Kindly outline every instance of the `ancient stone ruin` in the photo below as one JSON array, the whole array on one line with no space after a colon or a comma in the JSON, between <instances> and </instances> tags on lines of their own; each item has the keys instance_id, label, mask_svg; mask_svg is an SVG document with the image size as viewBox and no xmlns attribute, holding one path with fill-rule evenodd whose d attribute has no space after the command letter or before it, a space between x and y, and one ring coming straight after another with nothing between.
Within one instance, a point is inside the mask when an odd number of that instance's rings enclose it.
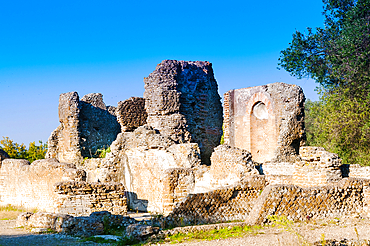
<instances>
[{"instance_id":1,"label":"ancient stone ruin","mask_svg":"<svg viewBox=\"0 0 370 246\"><path fill-rule=\"evenodd\" d=\"M299 152L299 147L304 145L305 141L304 118L304 105L305 97L302 90L299 86L282 83L275 83L266 85L228 91L224 96L224 139L226 144L237 147L249 150L252 155L254 160L261 163L268 161L277 162L293 161Z\"/></svg>"},{"instance_id":2,"label":"ancient stone ruin","mask_svg":"<svg viewBox=\"0 0 370 246\"><path fill-rule=\"evenodd\" d=\"M159 64L153 73L144 79L145 85L144 98L135 97L119 102L117 107L105 106L100 93L87 94L80 100L77 92L62 93L59 102L59 116L61 124L51 135L49 141L48 159L36 161L30 165L29 161L9 159L5 152L0 152L0 204L10 204L40 209L44 212L68 214L68 216L85 216L95 212L108 211L121 220L128 210L157 212L163 214L165 223L173 225L196 224L243 220L251 224L265 223L269 215L284 215L293 220L304 220L308 218L329 218L359 213L368 216L370 199L370 168L343 164L339 156L320 147L305 146L304 109L304 95L300 86L278 83L228 91L224 96L224 118L211 63L205 62L190 62L167 60ZM99 149L107 148L106 157L98 156ZM224 144L219 144L224 124Z\"/></svg>"},{"instance_id":3,"label":"ancient stone ruin","mask_svg":"<svg viewBox=\"0 0 370 246\"><path fill-rule=\"evenodd\" d=\"M80 100L77 92L61 93L59 100L59 115L60 125L51 135L48 142L48 151L45 158L55 158L63 162L68 162L76 164L81 163L85 157L91 158L97 156L97 150L104 148L108 148L115 139L120 130L120 126L112 109L104 104L102 94L98 93L93 93L86 95Z\"/></svg>"},{"instance_id":4,"label":"ancient stone ruin","mask_svg":"<svg viewBox=\"0 0 370 246\"><path fill-rule=\"evenodd\" d=\"M222 133L222 107L219 96L217 83L214 77L212 66L210 62L191 62L167 60L159 64L154 72L144 79L145 85L144 97L146 101L145 107L148 114L148 124L171 138L177 143L181 143L194 142L198 144L201 151L202 161L206 164L210 164L209 159L214 148L219 144Z\"/></svg>"}]
</instances>

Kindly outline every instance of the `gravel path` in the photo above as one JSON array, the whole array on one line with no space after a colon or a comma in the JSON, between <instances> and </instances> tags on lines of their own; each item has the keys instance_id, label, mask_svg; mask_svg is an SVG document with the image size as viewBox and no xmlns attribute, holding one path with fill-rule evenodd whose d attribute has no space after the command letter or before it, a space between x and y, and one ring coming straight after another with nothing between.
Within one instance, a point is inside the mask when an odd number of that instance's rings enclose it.
<instances>
[{"instance_id":1,"label":"gravel path","mask_svg":"<svg viewBox=\"0 0 370 246\"><path fill-rule=\"evenodd\" d=\"M348 218L338 222L333 220L327 221L323 221L317 224L311 223L308 224L304 223L295 223L294 229L305 238L307 242L312 244L322 240L322 235L325 235L325 240L335 239L336 240L340 240L345 239L357 242L359 237L360 240L370 240L370 219L363 220L361 219ZM267 245L272 246L279 245L303 245L298 241L298 237L292 233L287 232L277 228L267 228L259 231L260 234L254 235L250 235L240 238L232 238L220 240L206 241L195 241L176 244L178 246L188 245L191 246L228 246L251 245ZM168 243L162 244L160 246L169 246L174 244ZM358 235L357 234L355 228L357 229ZM370 244L362 244L365 245L370 245Z\"/></svg>"},{"instance_id":2,"label":"gravel path","mask_svg":"<svg viewBox=\"0 0 370 246\"><path fill-rule=\"evenodd\" d=\"M3 246L55 246L74 245L78 246L87 245L98 245L102 246L111 244L100 244L92 242L79 242L78 238L68 236L59 234L34 234L27 230L19 228L15 228L15 220L0 220L0 245Z\"/></svg>"},{"instance_id":3,"label":"gravel path","mask_svg":"<svg viewBox=\"0 0 370 246\"><path fill-rule=\"evenodd\" d=\"M311 243L320 241L325 234L325 240L334 239L338 240L345 239L352 239L357 241L356 227L360 240L370 239L370 220L355 219L344 219L338 222L333 220L324 222L312 223L295 223L295 230L304 236L307 241ZM101 244L90 242L79 242L77 238L67 236L58 234L33 234L28 231L23 229L15 228L15 220L2 220L0 223L0 245L5 246L21 245L30 246L38 246L75 245L111 245L109 244ZM250 245L300 245L295 234L285 232L281 232L281 229L275 228L268 228L259 230L257 235L249 235L242 238L231 238L222 240L204 241L195 241L176 244L179 246L185 245L194 246L227 246ZM167 243L161 244L161 246L169 246L175 244Z\"/></svg>"}]
</instances>

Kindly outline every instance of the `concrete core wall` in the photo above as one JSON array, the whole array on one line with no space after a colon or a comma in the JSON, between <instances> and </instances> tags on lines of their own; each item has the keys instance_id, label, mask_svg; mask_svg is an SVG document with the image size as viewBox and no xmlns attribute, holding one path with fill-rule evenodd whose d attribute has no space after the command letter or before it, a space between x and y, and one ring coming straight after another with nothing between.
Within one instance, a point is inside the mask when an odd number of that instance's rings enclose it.
<instances>
[{"instance_id":1,"label":"concrete core wall","mask_svg":"<svg viewBox=\"0 0 370 246\"><path fill-rule=\"evenodd\" d=\"M31 165L27 160L17 159L5 159L0 169L0 204L5 205L9 204L32 209L36 209L55 212L56 208L55 201L57 199L57 195L54 191L53 185L58 182L63 181L77 181L85 179L85 173L83 170L75 169L74 164L60 163L54 159L49 159L34 161Z\"/></svg>"},{"instance_id":2,"label":"concrete core wall","mask_svg":"<svg viewBox=\"0 0 370 246\"><path fill-rule=\"evenodd\" d=\"M5 159L0 169L0 205L4 206L9 204L28 209L36 209L40 211L58 213L64 213L79 216L86 216L93 212L100 211L108 211L117 214L127 214L127 205L124 186L120 183L96 183L86 182L86 174L84 170L76 169L74 164L60 163L55 159L46 159L34 161L31 165L27 160L17 159Z\"/></svg>"},{"instance_id":3,"label":"concrete core wall","mask_svg":"<svg viewBox=\"0 0 370 246\"><path fill-rule=\"evenodd\" d=\"M209 165L210 163L210 157L214 147L219 145L222 134L222 107L218 90L218 86L213 73L212 64L208 62L197 61L193 62L189 61L163 60L148 77L144 79L145 85L145 90L144 94L145 102L145 107L148 114L147 124L158 130L163 134L167 135L177 143L185 143L190 142L197 143L201 151L202 162Z\"/></svg>"}]
</instances>

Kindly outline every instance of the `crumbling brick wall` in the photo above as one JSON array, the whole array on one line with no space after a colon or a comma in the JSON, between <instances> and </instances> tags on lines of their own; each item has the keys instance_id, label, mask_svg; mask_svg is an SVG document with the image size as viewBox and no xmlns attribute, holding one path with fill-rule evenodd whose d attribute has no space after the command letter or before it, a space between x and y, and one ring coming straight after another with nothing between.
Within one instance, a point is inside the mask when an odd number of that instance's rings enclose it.
<instances>
[{"instance_id":1,"label":"crumbling brick wall","mask_svg":"<svg viewBox=\"0 0 370 246\"><path fill-rule=\"evenodd\" d=\"M190 168L174 168L166 170L166 175L164 180L163 199L163 211L165 215L169 214L177 204L187 197L192 191L194 187L195 181L194 170Z\"/></svg>"},{"instance_id":2,"label":"crumbling brick wall","mask_svg":"<svg viewBox=\"0 0 370 246\"><path fill-rule=\"evenodd\" d=\"M347 215L364 212L364 207L365 203L364 196L364 187L369 186L369 180L350 178L345 178L338 182L323 186L304 188L293 185L273 185L266 187L256 202L251 212L247 222L251 224L258 224L266 222L269 215L285 215L289 220L302 221L310 219L317 219L341 217Z\"/></svg>"},{"instance_id":3,"label":"crumbling brick wall","mask_svg":"<svg viewBox=\"0 0 370 246\"><path fill-rule=\"evenodd\" d=\"M252 176L247 179L241 184L231 187L216 189L216 190L204 193L190 194L181 202L174 207L173 211L169 216L172 220L186 224L197 224L208 223L223 222L237 220L242 220L246 219L256 200L266 185L266 182L263 176L257 176Z\"/></svg>"},{"instance_id":4,"label":"crumbling brick wall","mask_svg":"<svg viewBox=\"0 0 370 246\"><path fill-rule=\"evenodd\" d=\"M116 111L117 119L121 126L121 132L130 131L132 131L140 126L146 124L147 116L147 114L145 108L145 101L143 98L137 97L132 97L128 99L127 100L118 102L117 110Z\"/></svg>"},{"instance_id":5,"label":"crumbling brick wall","mask_svg":"<svg viewBox=\"0 0 370 246\"><path fill-rule=\"evenodd\" d=\"M145 102L145 107L148 114L148 124L171 138L177 143L193 142L198 144L200 148L203 162L209 164L209 159L213 149L219 144L222 133L222 109L217 83L214 77L211 63L198 61L194 62L179 61L173 60L166 60L157 65L156 70L144 79L145 85L145 90L144 94Z\"/></svg>"},{"instance_id":6,"label":"crumbling brick wall","mask_svg":"<svg viewBox=\"0 0 370 246\"><path fill-rule=\"evenodd\" d=\"M268 161L279 162L294 162L299 152L299 147L304 145L305 139L304 116L304 104L305 98L302 90L299 86L282 83L274 83L266 85L241 89L231 90L224 94L224 136L225 144L245 149L251 152L254 160L261 163Z\"/></svg>"},{"instance_id":7,"label":"crumbling brick wall","mask_svg":"<svg viewBox=\"0 0 370 246\"><path fill-rule=\"evenodd\" d=\"M68 162L78 164L82 162L84 157L96 157L98 149L108 148L115 139L120 130L120 126L115 116L112 113L116 111L110 107L107 107L103 101L102 94L98 93L87 94L80 100L77 92L61 93L59 100L59 119L61 124L57 129L53 131L48 141L48 151L46 155L47 158L55 158L62 162Z\"/></svg>"},{"instance_id":8,"label":"crumbling brick wall","mask_svg":"<svg viewBox=\"0 0 370 246\"><path fill-rule=\"evenodd\" d=\"M54 184L54 190L58 195L56 202L57 208L55 212L59 213L63 213L76 216L89 216L92 212L105 211L110 211L112 214L127 215L127 201L125 195L125 190L123 184L119 183L90 183L83 181L65 181Z\"/></svg>"},{"instance_id":9,"label":"crumbling brick wall","mask_svg":"<svg viewBox=\"0 0 370 246\"><path fill-rule=\"evenodd\" d=\"M284 216L291 220L300 221L339 217L346 216L353 214L369 214L370 196L369 187L370 181L366 179L346 178L328 185L305 188L294 185L279 184L273 185L268 185L264 176L251 176L249 180L238 185L227 187L204 193L189 194L184 200L176 205L167 219L170 223L182 225L212 223L236 220L243 220L252 225L267 222L269 216L273 215Z\"/></svg>"}]
</instances>

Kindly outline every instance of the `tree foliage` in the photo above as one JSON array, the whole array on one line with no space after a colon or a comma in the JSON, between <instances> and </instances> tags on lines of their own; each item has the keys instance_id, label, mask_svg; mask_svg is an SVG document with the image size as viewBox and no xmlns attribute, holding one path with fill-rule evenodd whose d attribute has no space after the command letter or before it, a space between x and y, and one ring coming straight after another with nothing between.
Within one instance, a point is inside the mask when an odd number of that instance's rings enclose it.
<instances>
[{"instance_id":1,"label":"tree foliage","mask_svg":"<svg viewBox=\"0 0 370 246\"><path fill-rule=\"evenodd\" d=\"M338 153L345 162L350 163L370 164L370 106L370 51L370 0L324 0L324 15L325 19L324 28L308 28L306 34L296 31L293 35L293 39L288 48L282 51L278 64L292 75L299 78L310 77L320 84L319 90L320 98L319 102L306 101L306 118L307 138L310 145L322 146L331 151Z\"/></svg>"},{"instance_id":2,"label":"tree foliage","mask_svg":"<svg viewBox=\"0 0 370 246\"><path fill-rule=\"evenodd\" d=\"M370 0L323 0L324 4L325 27L314 30L311 28L307 28L307 34L296 31L293 35L293 39L288 48L282 51L279 60L279 65L288 71L290 74L299 78L310 77L314 79L326 89L332 88L345 87L356 89L363 87L368 89L369 82L370 48Z\"/></svg>"},{"instance_id":3,"label":"tree foliage","mask_svg":"<svg viewBox=\"0 0 370 246\"><path fill-rule=\"evenodd\" d=\"M47 144L43 144L41 140L37 146L35 142L33 142L29 143L29 145L28 150L26 147L23 143L21 144L16 143L8 137L3 137L3 140L0 141L0 148L4 150L8 154L10 158L17 159L25 159L31 162L35 160L42 159L44 160L47 149Z\"/></svg>"}]
</instances>

